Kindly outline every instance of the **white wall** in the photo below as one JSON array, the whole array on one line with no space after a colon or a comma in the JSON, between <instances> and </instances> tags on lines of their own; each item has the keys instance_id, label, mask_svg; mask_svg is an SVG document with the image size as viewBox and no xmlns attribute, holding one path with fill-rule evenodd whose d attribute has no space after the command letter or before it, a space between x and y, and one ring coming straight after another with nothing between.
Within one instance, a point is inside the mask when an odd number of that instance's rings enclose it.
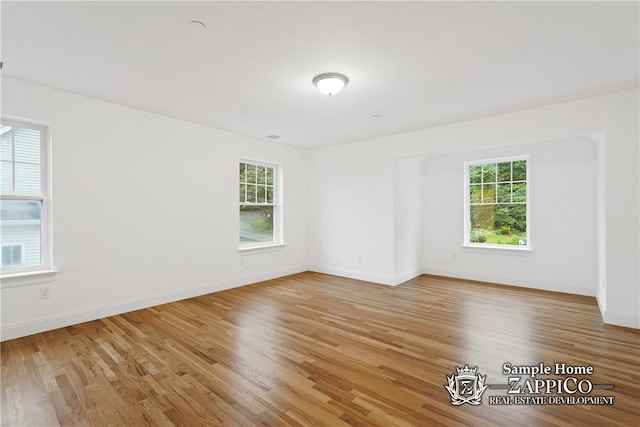
<instances>
[{"instance_id":1,"label":"white wall","mask_svg":"<svg viewBox=\"0 0 640 427\"><path fill-rule=\"evenodd\" d=\"M3 77L2 82L2 115L50 124L53 142L53 219L55 264L59 271L47 285L52 289L50 299L38 299L39 284L23 286L4 280L0 294L2 340L9 338L304 270L310 260L314 270L394 285L410 272L422 249L410 235L412 224L419 227L418 202L411 202L403 185L413 173L396 169L407 158L486 149L588 134L601 134L604 142L600 147L601 194L596 215L601 224L598 235L600 305L606 322L640 328L639 221L640 199L638 90L633 90L366 141L308 152L135 110ZM237 162L242 157L281 163L285 176L285 225L287 246L280 250L241 257L237 250L237 212ZM581 272L571 271L559 282L575 284ZM593 290L593 282L581 287Z\"/></svg>"},{"instance_id":2,"label":"white wall","mask_svg":"<svg viewBox=\"0 0 640 427\"><path fill-rule=\"evenodd\" d=\"M395 259L394 284L398 284L422 274L423 232L424 217L422 192L423 184L423 158L417 158L405 158L396 160L394 170L394 255Z\"/></svg>"},{"instance_id":3,"label":"white wall","mask_svg":"<svg viewBox=\"0 0 640 427\"><path fill-rule=\"evenodd\" d=\"M2 282L2 340L143 307L305 270L307 259L306 151L213 129L2 77L2 116L50 124L52 141L53 175L53 242L54 264L59 271L47 285L51 289L49 299L38 299L39 284L13 287L17 282L6 280ZM284 175L284 220L286 245L283 249L241 256L238 251L237 167L240 157L281 163Z\"/></svg>"},{"instance_id":4,"label":"white wall","mask_svg":"<svg viewBox=\"0 0 640 427\"><path fill-rule=\"evenodd\" d=\"M425 272L440 275L595 296L598 282L597 163L597 142L587 137L570 138L448 154L430 156L425 160L424 261ZM533 251L513 251L463 247L464 202L461 193L464 183L464 161L505 157L529 154L528 159L531 220L529 238Z\"/></svg>"},{"instance_id":5,"label":"white wall","mask_svg":"<svg viewBox=\"0 0 640 427\"><path fill-rule=\"evenodd\" d=\"M309 152L309 188L310 200L309 235L313 242L309 247L313 271L387 284L395 284L394 235L394 160L383 146L378 145L372 149L353 144L340 146Z\"/></svg>"},{"instance_id":6,"label":"white wall","mask_svg":"<svg viewBox=\"0 0 640 427\"><path fill-rule=\"evenodd\" d=\"M427 129L420 131L317 150L310 153L311 180L309 192L315 196L310 200L311 262L318 271L347 273L352 277L384 283L395 283L394 227L396 223L394 208L394 158L422 156L506 146L534 141L553 140L578 135L603 135L604 141L604 209L598 220L603 221L603 230L599 230L605 258L600 274L606 274L600 284L606 295L606 305L600 300L605 322L640 328L639 221L640 192L638 168L639 126L638 89L612 94ZM360 263L357 257L359 253L366 254Z\"/></svg>"}]
</instances>

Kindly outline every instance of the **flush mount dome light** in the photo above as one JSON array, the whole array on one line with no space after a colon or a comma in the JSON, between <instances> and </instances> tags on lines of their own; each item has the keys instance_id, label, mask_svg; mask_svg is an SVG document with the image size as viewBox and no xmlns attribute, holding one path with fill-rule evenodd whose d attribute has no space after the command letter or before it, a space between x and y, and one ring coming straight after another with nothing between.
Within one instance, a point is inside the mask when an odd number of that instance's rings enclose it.
<instances>
[{"instance_id":1,"label":"flush mount dome light","mask_svg":"<svg viewBox=\"0 0 640 427\"><path fill-rule=\"evenodd\" d=\"M313 78L313 83L318 89L322 93L326 95L330 96L339 92L346 86L348 82L348 78L342 74L336 73L324 73L317 76Z\"/></svg>"}]
</instances>

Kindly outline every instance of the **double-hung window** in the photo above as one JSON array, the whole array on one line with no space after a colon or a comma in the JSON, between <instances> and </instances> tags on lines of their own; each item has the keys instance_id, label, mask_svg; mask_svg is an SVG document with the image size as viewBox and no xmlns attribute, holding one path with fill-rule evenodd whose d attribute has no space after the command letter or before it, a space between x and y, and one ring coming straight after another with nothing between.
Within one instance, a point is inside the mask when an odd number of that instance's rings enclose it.
<instances>
[{"instance_id":1,"label":"double-hung window","mask_svg":"<svg viewBox=\"0 0 640 427\"><path fill-rule=\"evenodd\" d=\"M244 160L239 162L239 218L240 222L239 237L240 249L247 249L273 245L281 243L280 208L278 203L279 197L278 166L274 164Z\"/></svg>"},{"instance_id":2,"label":"double-hung window","mask_svg":"<svg viewBox=\"0 0 640 427\"><path fill-rule=\"evenodd\" d=\"M472 246L525 249L530 248L529 203L529 179L528 156L514 157L465 162L465 233L464 242L466 246Z\"/></svg>"},{"instance_id":3,"label":"double-hung window","mask_svg":"<svg viewBox=\"0 0 640 427\"><path fill-rule=\"evenodd\" d=\"M0 244L2 252L1 272L3 276L15 274L51 270L49 243L49 185L47 172L48 156L47 127L2 119L0 127Z\"/></svg>"}]
</instances>

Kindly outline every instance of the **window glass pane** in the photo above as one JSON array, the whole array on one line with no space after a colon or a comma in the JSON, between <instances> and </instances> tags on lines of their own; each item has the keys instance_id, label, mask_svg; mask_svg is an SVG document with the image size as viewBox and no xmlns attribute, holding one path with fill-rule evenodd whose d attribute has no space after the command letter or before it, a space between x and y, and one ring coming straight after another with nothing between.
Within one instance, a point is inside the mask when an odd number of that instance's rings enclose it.
<instances>
[{"instance_id":1,"label":"window glass pane","mask_svg":"<svg viewBox=\"0 0 640 427\"><path fill-rule=\"evenodd\" d=\"M273 185L274 183L274 169L270 167L268 167L267 170L267 182L265 182L269 185Z\"/></svg>"},{"instance_id":2,"label":"window glass pane","mask_svg":"<svg viewBox=\"0 0 640 427\"><path fill-rule=\"evenodd\" d=\"M245 195L246 188L245 184L240 184L239 187L239 200L241 203L246 201L246 193Z\"/></svg>"},{"instance_id":3,"label":"window glass pane","mask_svg":"<svg viewBox=\"0 0 640 427\"><path fill-rule=\"evenodd\" d=\"M516 245L514 246L526 245L527 240L526 225L526 205L522 204L518 205L474 205L470 206L470 210L471 228L469 238L470 242L475 243L480 243L504 245Z\"/></svg>"},{"instance_id":4,"label":"window glass pane","mask_svg":"<svg viewBox=\"0 0 640 427\"><path fill-rule=\"evenodd\" d=\"M17 128L14 133L15 143L15 161L20 162L24 162L40 164L41 140L41 134L39 130Z\"/></svg>"},{"instance_id":5,"label":"window glass pane","mask_svg":"<svg viewBox=\"0 0 640 427\"><path fill-rule=\"evenodd\" d=\"M511 201L511 185L510 183L506 183L504 184L498 184L498 203L510 203Z\"/></svg>"},{"instance_id":6,"label":"window glass pane","mask_svg":"<svg viewBox=\"0 0 640 427\"><path fill-rule=\"evenodd\" d=\"M526 162L527 161L523 160L521 161L517 161L513 162L513 181L527 180L526 179Z\"/></svg>"},{"instance_id":7,"label":"window glass pane","mask_svg":"<svg viewBox=\"0 0 640 427\"><path fill-rule=\"evenodd\" d=\"M0 214L1 244L3 247L3 269L19 267L37 266L41 264L41 202L37 201L5 201L0 202ZM7 255L7 261L11 261L12 265L5 265L5 246L19 246L21 249L6 249L11 252L11 256ZM17 257L20 257L20 263L17 263Z\"/></svg>"},{"instance_id":8,"label":"window glass pane","mask_svg":"<svg viewBox=\"0 0 640 427\"><path fill-rule=\"evenodd\" d=\"M273 241L273 206L240 206L240 243L263 242L269 242Z\"/></svg>"},{"instance_id":9,"label":"window glass pane","mask_svg":"<svg viewBox=\"0 0 640 427\"><path fill-rule=\"evenodd\" d=\"M9 194L13 194L13 172L12 168L13 163L10 162L0 161L0 166L1 194L5 195Z\"/></svg>"},{"instance_id":10,"label":"window glass pane","mask_svg":"<svg viewBox=\"0 0 640 427\"><path fill-rule=\"evenodd\" d=\"M504 162L502 163L498 163L498 181L500 182L504 182L511 181L511 162Z\"/></svg>"},{"instance_id":11,"label":"window glass pane","mask_svg":"<svg viewBox=\"0 0 640 427\"><path fill-rule=\"evenodd\" d=\"M0 129L1 134L0 135L0 160L5 160L12 161L13 159L12 136L12 132L10 132L11 128L10 126L2 126Z\"/></svg>"},{"instance_id":12,"label":"window glass pane","mask_svg":"<svg viewBox=\"0 0 640 427\"><path fill-rule=\"evenodd\" d=\"M264 203L265 201L266 191L266 187L264 186L257 186L257 192L256 199L257 203Z\"/></svg>"},{"instance_id":13,"label":"window glass pane","mask_svg":"<svg viewBox=\"0 0 640 427\"><path fill-rule=\"evenodd\" d=\"M522 182L524 183L514 183L513 186L513 202L526 202L526 183Z\"/></svg>"},{"instance_id":14,"label":"window glass pane","mask_svg":"<svg viewBox=\"0 0 640 427\"><path fill-rule=\"evenodd\" d=\"M496 181L496 164L494 163L490 163L482 165L483 181L485 183L497 182Z\"/></svg>"},{"instance_id":15,"label":"window glass pane","mask_svg":"<svg viewBox=\"0 0 640 427\"><path fill-rule=\"evenodd\" d=\"M245 200L249 203L255 203L256 201L256 185L253 185L247 184L247 200Z\"/></svg>"},{"instance_id":16,"label":"window glass pane","mask_svg":"<svg viewBox=\"0 0 640 427\"><path fill-rule=\"evenodd\" d=\"M22 245L8 245L6 246L2 246L2 267L18 267L22 265Z\"/></svg>"},{"instance_id":17,"label":"window glass pane","mask_svg":"<svg viewBox=\"0 0 640 427\"><path fill-rule=\"evenodd\" d=\"M10 266L13 264L12 259L13 259L12 254L12 246L3 246L2 249L2 267L5 267Z\"/></svg>"},{"instance_id":18,"label":"window glass pane","mask_svg":"<svg viewBox=\"0 0 640 427\"><path fill-rule=\"evenodd\" d=\"M263 166L258 166L257 169L257 183L260 184L265 184L266 182L266 174L265 167Z\"/></svg>"},{"instance_id":19,"label":"window glass pane","mask_svg":"<svg viewBox=\"0 0 640 427\"><path fill-rule=\"evenodd\" d=\"M471 185L470 186L470 203L481 203L482 199L482 186L479 184L473 184Z\"/></svg>"},{"instance_id":20,"label":"window glass pane","mask_svg":"<svg viewBox=\"0 0 640 427\"><path fill-rule=\"evenodd\" d=\"M496 215L495 220L496 224L496 228L508 227L510 233L519 234L526 232L526 205L522 204L513 204L509 205L504 205L499 207L496 211Z\"/></svg>"},{"instance_id":21,"label":"window glass pane","mask_svg":"<svg viewBox=\"0 0 640 427\"><path fill-rule=\"evenodd\" d=\"M40 165L34 164L15 163L15 164L16 195L37 195L41 194L41 184Z\"/></svg>"},{"instance_id":22,"label":"window glass pane","mask_svg":"<svg viewBox=\"0 0 640 427\"><path fill-rule=\"evenodd\" d=\"M12 246L11 261L14 265L20 265L22 262L22 247L21 245Z\"/></svg>"},{"instance_id":23,"label":"window glass pane","mask_svg":"<svg viewBox=\"0 0 640 427\"><path fill-rule=\"evenodd\" d=\"M247 170L247 183L256 183L257 168L256 165L247 164L246 168Z\"/></svg>"},{"instance_id":24,"label":"window glass pane","mask_svg":"<svg viewBox=\"0 0 640 427\"><path fill-rule=\"evenodd\" d=\"M482 177L482 165L473 165L469 167L470 183L481 183Z\"/></svg>"},{"instance_id":25,"label":"window glass pane","mask_svg":"<svg viewBox=\"0 0 640 427\"><path fill-rule=\"evenodd\" d=\"M244 163L240 163L239 166L239 181L242 182L246 182L245 170L246 164Z\"/></svg>"},{"instance_id":26,"label":"window glass pane","mask_svg":"<svg viewBox=\"0 0 640 427\"><path fill-rule=\"evenodd\" d=\"M474 205L470 207L471 230L477 232L486 234L486 230L490 230L493 229L494 215L494 205Z\"/></svg>"},{"instance_id":27,"label":"window glass pane","mask_svg":"<svg viewBox=\"0 0 640 427\"><path fill-rule=\"evenodd\" d=\"M273 195L274 192L273 187L267 187L267 198L266 202L268 203L272 203L274 202Z\"/></svg>"},{"instance_id":28,"label":"window glass pane","mask_svg":"<svg viewBox=\"0 0 640 427\"><path fill-rule=\"evenodd\" d=\"M482 185L483 193L483 198L482 203L495 203L496 199L495 194L495 184L484 184Z\"/></svg>"}]
</instances>

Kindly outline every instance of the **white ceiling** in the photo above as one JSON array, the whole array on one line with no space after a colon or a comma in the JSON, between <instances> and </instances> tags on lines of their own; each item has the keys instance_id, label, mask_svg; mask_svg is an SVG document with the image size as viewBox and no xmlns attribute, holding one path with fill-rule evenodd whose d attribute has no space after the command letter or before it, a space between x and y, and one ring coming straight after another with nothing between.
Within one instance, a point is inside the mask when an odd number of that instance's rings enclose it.
<instances>
[{"instance_id":1,"label":"white ceiling","mask_svg":"<svg viewBox=\"0 0 640 427\"><path fill-rule=\"evenodd\" d=\"M260 138L273 134L281 136L278 142L308 148L345 143L638 86L639 78L639 2L628 2L192 2L2 2L1 57L5 75L160 114ZM327 71L347 74L351 83L340 93L330 98L320 94L311 83L313 76ZM203 31L188 23L194 19L207 24Z\"/></svg>"}]
</instances>

